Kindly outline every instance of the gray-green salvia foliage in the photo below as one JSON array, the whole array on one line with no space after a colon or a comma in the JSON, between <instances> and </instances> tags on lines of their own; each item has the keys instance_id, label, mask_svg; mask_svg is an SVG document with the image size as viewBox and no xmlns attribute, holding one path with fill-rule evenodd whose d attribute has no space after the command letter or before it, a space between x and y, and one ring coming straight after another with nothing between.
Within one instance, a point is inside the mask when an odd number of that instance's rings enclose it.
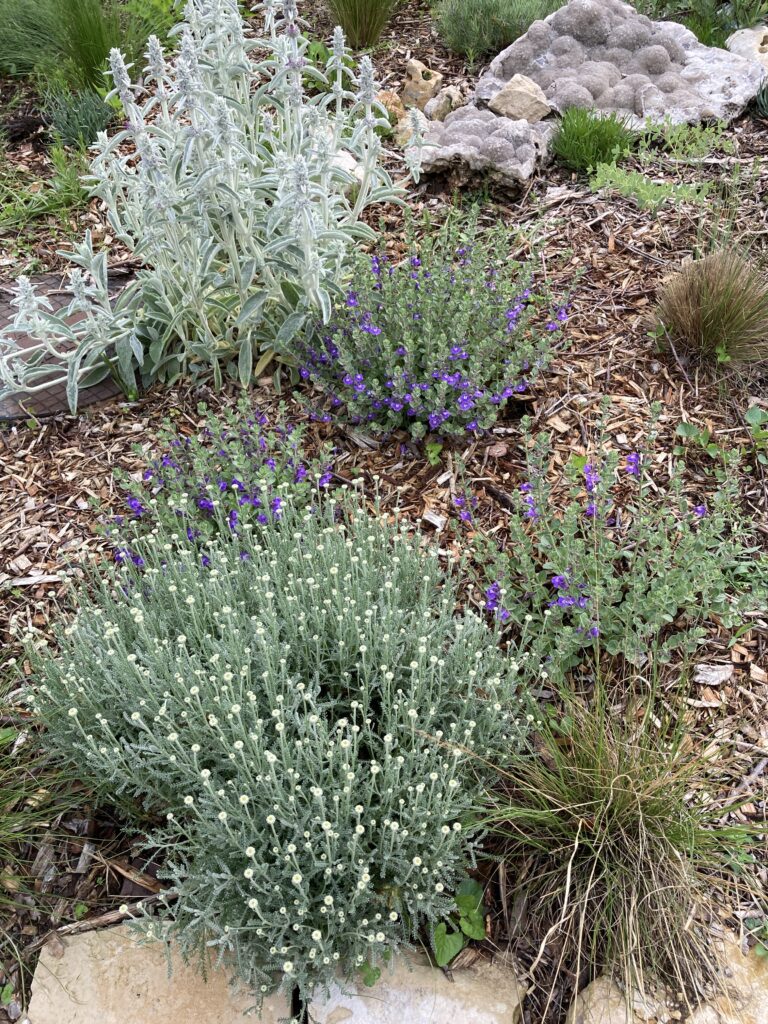
<instances>
[{"instance_id":1,"label":"gray-green salvia foliage","mask_svg":"<svg viewBox=\"0 0 768 1024\"><path fill-rule=\"evenodd\" d=\"M211 370L218 385L226 370L247 384L262 352L286 346L310 316L328 320L356 242L376 237L360 218L370 204L395 199L397 192L380 162L381 141L377 130L390 127L385 111L377 104L372 62L365 56L352 72L342 31L337 29L324 71L304 61L309 42L300 32L295 0L271 0L261 5L265 29L257 40L247 40L236 0L188 0L183 24L172 31L180 39L178 55L169 63L156 36L149 39L142 86L132 83L122 55L113 49L110 62L115 96L121 103L126 127L112 138L99 134L89 182L107 209L112 233L145 267L113 304L106 288L105 253L94 253L89 234L69 259L75 265L72 306L57 316L24 277L19 279L14 323L0 334L0 392L36 392L54 380L66 381L69 406L74 412L79 390L112 372L131 396L142 382ZM37 343L20 353L15 337L30 333ZM419 144L408 151L415 172ZM136 158L125 158L125 145L135 150ZM70 313L83 314L73 327Z\"/></svg>"},{"instance_id":2,"label":"gray-green salvia foliage","mask_svg":"<svg viewBox=\"0 0 768 1024\"><path fill-rule=\"evenodd\" d=\"M494 630L472 612L456 615L458 577L396 523L369 514L352 498L344 507L332 500L305 512L289 508L274 530L209 547L210 567L202 568L198 557L176 552L163 528L145 538L142 569L130 563L80 597L78 617L54 636L55 657L42 647L34 657L37 715L51 742L79 765L82 779L107 798L134 797L164 821L147 841L166 856L163 875L173 886L165 918L184 955L194 960L210 946L258 993L297 986L304 997L331 982L338 968L347 978L360 968L373 971L398 947L453 910L450 894L473 857L484 757L520 744L528 721L517 692L516 666L500 652Z\"/></svg>"}]
</instances>

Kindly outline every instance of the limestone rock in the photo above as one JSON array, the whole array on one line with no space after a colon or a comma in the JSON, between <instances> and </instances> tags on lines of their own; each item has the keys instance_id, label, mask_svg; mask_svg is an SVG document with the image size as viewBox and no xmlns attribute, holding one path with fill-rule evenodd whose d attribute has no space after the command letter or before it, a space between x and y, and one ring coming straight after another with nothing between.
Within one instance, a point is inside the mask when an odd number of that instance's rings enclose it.
<instances>
[{"instance_id":1,"label":"limestone rock","mask_svg":"<svg viewBox=\"0 0 768 1024\"><path fill-rule=\"evenodd\" d=\"M601 976L584 988L576 997L569 1011L566 1024L636 1024L633 1014L628 1011L623 994L609 978Z\"/></svg>"},{"instance_id":2,"label":"limestone rock","mask_svg":"<svg viewBox=\"0 0 768 1024\"><path fill-rule=\"evenodd\" d=\"M688 1020L688 1024L768 1024L768 958L759 958L752 952L745 955L736 939L726 942L727 993L708 1004L698 1007Z\"/></svg>"},{"instance_id":3,"label":"limestone rock","mask_svg":"<svg viewBox=\"0 0 768 1024\"><path fill-rule=\"evenodd\" d=\"M634 996L631 1007L627 1006L625 995L608 976L600 976L584 988L576 997L568 1013L566 1024L652 1024L671 1024L673 1010L668 1007L664 1000L638 994Z\"/></svg>"},{"instance_id":4,"label":"limestone rock","mask_svg":"<svg viewBox=\"0 0 768 1024\"><path fill-rule=\"evenodd\" d=\"M472 106L466 106L449 115L444 123L432 123L422 155L422 168L426 173L454 172L461 181L476 173L483 173L504 186L516 185L527 180L547 155L547 142L553 129L548 123L530 124L524 120L512 120L494 115L490 110L482 110Z\"/></svg>"},{"instance_id":5,"label":"limestone rock","mask_svg":"<svg viewBox=\"0 0 768 1024\"><path fill-rule=\"evenodd\" d=\"M327 998L313 1001L308 1010L313 1024L471 1024L517 1024L521 1021L524 990L511 970L487 964L453 971L453 983L441 971L430 966L424 957L400 958L391 974L385 972L375 986L345 993L339 988L332 991Z\"/></svg>"},{"instance_id":6,"label":"limestone rock","mask_svg":"<svg viewBox=\"0 0 768 1024\"><path fill-rule=\"evenodd\" d=\"M544 93L538 84L531 79L523 75L515 74L490 101L489 107L495 114L515 120L527 120L530 124L541 120L552 111Z\"/></svg>"},{"instance_id":7,"label":"limestone rock","mask_svg":"<svg viewBox=\"0 0 768 1024\"><path fill-rule=\"evenodd\" d=\"M542 88L551 107L561 113L569 107L576 106L621 114L638 127L648 117L657 122L668 118L676 124L714 118L729 120L739 115L758 91L767 69L755 61L715 47L703 46L691 31L674 22L654 22L620 0L571 0L544 20L534 22L525 34L495 58L486 74L479 80L474 103L488 106L516 74L526 75Z\"/></svg>"},{"instance_id":8,"label":"limestone rock","mask_svg":"<svg viewBox=\"0 0 768 1024\"><path fill-rule=\"evenodd\" d=\"M412 58L406 64L406 80L402 95L402 102L407 107L416 107L423 110L429 100L436 96L442 87L444 76L440 73L432 70L419 60Z\"/></svg>"},{"instance_id":9,"label":"limestone rock","mask_svg":"<svg viewBox=\"0 0 768 1024\"><path fill-rule=\"evenodd\" d=\"M726 993L696 1007L686 1019L687 1024L768 1024L768 959L760 959L753 953L743 954L736 938L728 937L724 947L726 972L725 983ZM569 1011L566 1024L666 1024L676 1018L670 1008L674 1001L635 998L632 1009L628 1011L624 995L613 981L603 976L587 986L578 994Z\"/></svg>"},{"instance_id":10,"label":"limestone rock","mask_svg":"<svg viewBox=\"0 0 768 1024\"><path fill-rule=\"evenodd\" d=\"M378 102L386 109L390 116L396 123L403 119L406 115L406 109L398 93L391 90L381 90L375 97Z\"/></svg>"},{"instance_id":11,"label":"limestone rock","mask_svg":"<svg viewBox=\"0 0 768 1024\"><path fill-rule=\"evenodd\" d=\"M768 72L768 26L762 25L756 27L741 29L733 33L726 42L726 47L730 51L749 60L759 62Z\"/></svg>"},{"instance_id":12,"label":"limestone rock","mask_svg":"<svg viewBox=\"0 0 768 1024\"><path fill-rule=\"evenodd\" d=\"M173 970L169 979L164 942L139 945L133 932L124 925L113 929L90 932L64 940L64 952L54 956L51 947L44 946L35 973L28 1015L29 1024L166 1024L193 1021L197 1024L239 1024L249 1021L274 1024L291 1016L290 1005L283 996L273 996L264 1001L261 1016L254 1011L243 1016L254 1004L254 998L245 991L234 992L224 971L211 969L206 983L192 968L184 966L174 953L172 962Z\"/></svg>"},{"instance_id":13,"label":"limestone rock","mask_svg":"<svg viewBox=\"0 0 768 1024\"><path fill-rule=\"evenodd\" d=\"M438 94L428 101L423 111L429 119L443 122L448 115L466 104L466 99L458 87L450 85L440 90Z\"/></svg>"}]
</instances>

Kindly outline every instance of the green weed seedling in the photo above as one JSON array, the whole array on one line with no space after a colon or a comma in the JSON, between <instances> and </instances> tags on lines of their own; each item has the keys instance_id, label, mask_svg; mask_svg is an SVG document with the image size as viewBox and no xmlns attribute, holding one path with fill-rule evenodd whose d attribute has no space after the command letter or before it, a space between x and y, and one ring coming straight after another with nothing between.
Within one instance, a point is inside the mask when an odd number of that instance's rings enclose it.
<instances>
[{"instance_id":1,"label":"green weed seedling","mask_svg":"<svg viewBox=\"0 0 768 1024\"><path fill-rule=\"evenodd\" d=\"M485 938L485 909L483 905L484 889L475 879L467 878L459 887L455 896L456 909L450 916L448 922L442 921L434 927L432 934L432 943L435 960L438 966L443 967L449 964L468 943L472 939L479 941Z\"/></svg>"},{"instance_id":2,"label":"green weed seedling","mask_svg":"<svg viewBox=\"0 0 768 1024\"><path fill-rule=\"evenodd\" d=\"M744 415L750 429L751 438L754 446L757 463L763 466L768 466L768 411L757 406L751 406Z\"/></svg>"}]
</instances>

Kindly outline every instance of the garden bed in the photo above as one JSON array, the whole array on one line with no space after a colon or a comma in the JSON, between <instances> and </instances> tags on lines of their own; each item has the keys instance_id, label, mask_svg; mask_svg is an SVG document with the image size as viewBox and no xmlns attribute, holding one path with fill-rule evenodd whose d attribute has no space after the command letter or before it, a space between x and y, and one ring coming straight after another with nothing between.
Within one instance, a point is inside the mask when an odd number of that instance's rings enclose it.
<instances>
[{"instance_id":1,"label":"garden bed","mask_svg":"<svg viewBox=\"0 0 768 1024\"><path fill-rule=\"evenodd\" d=\"M643 211L633 199L591 189L583 177L552 164L517 193L487 190L480 180L458 193L450 181L428 178L409 186L405 210L389 204L367 210L366 219L379 233L377 249L396 263L408 255L406 213L438 223L469 197L480 201L480 229L508 228L510 257L530 261L536 278L568 311L567 326L553 341L551 362L526 392L509 398L491 430L458 439L427 437L430 453L403 429L381 436L349 423L317 419L329 408L320 391L304 381L294 389L283 369L278 388L268 366L247 389L248 400L274 424L283 417L303 430L307 459L329 458L333 485L360 491L369 510L402 517L439 549L441 563L469 551L479 573L475 539L505 544L520 488L529 478L529 448L520 426L525 416L531 435L552 435L545 468L553 491L547 516L562 517L569 501L568 473L575 459L592 460L605 448L625 456L644 449L653 430L652 462L644 465L655 501L710 508L722 483L725 457L736 458L740 516L753 524L757 547L768 552L768 493L765 443L748 410L768 410L766 365L708 373L659 335L655 301L665 279L722 233L764 259L768 226L764 196L768 190L768 122L753 107L727 129L728 148L675 162L662 152L634 165L658 181L712 186L710 205L675 202L655 212ZM236 409L243 389L204 379L151 387L134 401L107 400L77 414L12 420L0 429L0 637L3 647L0 677L35 675L19 641L28 628L42 633L73 610L73 582L86 567L113 561L114 547L100 530L106 515L128 512L116 470L139 482L155 452L165 420L180 437L195 437L213 412ZM764 606L749 611L737 636L712 615L694 657L661 666L655 684L676 717L684 748L701 767L687 799L702 802L730 823L764 823L768 732L768 622ZM22 1000L24 980L49 929L83 930L120 921L118 905L158 893L157 868L120 816L93 804L77 784L63 783L76 809L56 812L57 835L30 840L22 852L37 894L11 909L4 927L24 968L6 967L9 1001ZM556 941L547 947L508 875L488 864L481 868L487 914L485 940L459 954L459 961L511 951L524 972L535 965L536 992L525 1009L525 1020L563 1021L575 991L591 979L588 967L574 977ZM373 59L383 89L401 86L405 61L415 56L445 76L445 85L470 86L479 71L437 42L427 5L407 2L399 6ZM47 173L36 147L33 106L23 96L11 104L29 118L33 137L12 141L8 151L14 174ZM26 260L58 272L63 266L48 222L37 220L23 241ZM613 716L630 715L644 675L630 681L620 673L607 686ZM16 679L4 714L9 729L37 731L25 702L27 689ZM492 609L480 574L461 581L461 606L483 616ZM103 203L91 201L66 229L92 228L98 245L108 233ZM746 891L721 913L730 928L754 914L754 900ZM746 871L764 889L768 881L764 834ZM0 237L0 269L17 264L20 238ZM402 154L388 138L383 161L397 179L404 175ZM533 696L557 704L556 692L544 676ZM595 689L596 677L588 672L578 677L587 694ZM630 491L619 476L614 493L619 506ZM127 253L117 249L109 262L124 265ZM323 35L329 24L320 19L313 29Z\"/></svg>"}]
</instances>

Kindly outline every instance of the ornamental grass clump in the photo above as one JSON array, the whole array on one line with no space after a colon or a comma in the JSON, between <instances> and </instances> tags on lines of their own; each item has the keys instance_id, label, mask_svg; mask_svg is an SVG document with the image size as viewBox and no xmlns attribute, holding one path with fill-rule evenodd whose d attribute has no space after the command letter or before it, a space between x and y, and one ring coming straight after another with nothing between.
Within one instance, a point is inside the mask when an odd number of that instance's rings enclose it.
<instances>
[{"instance_id":1,"label":"ornamental grass clump","mask_svg":"<svg viewBox=\"0 0 768 1024\"><path fill-rule=\"evenodd\" d=\"M565 500L555 500L546 472L550 440L544 434L530 450L528 478L518 485L504 543L480 539L480 555L486 562L485 608L512 631L530 654L556 682L584 662L593 670L596 657L620 658L635 667L669 661L676 652L691 656L707 633L704 621L712 615L728 628L742 625L744 613L759 610L768 603L768 564L751 525L744 522L738 506L738 487L731 473L706 501L684 494L679 466L666 487L666 497L652 483L653 460L643 452L606 453L594 458L573 457L569 468L569 492Z\"/></svg>"},{"instance_id":2,"label":"ornamental grass clump","mask_svg":"<svg viewBox=\"0 0 768 1024\"><path fill-rule=\"evenodd\" d=\"M496 422L510 397L526 392L548 361L553 337L567 319L566 308L533 320L544 299L531 281L531 268L506 259L510 234L504 229L483 233L478 229L476 212L465 220L453 216L436 232L397 265L380 254L359 262L344 300L337 305L330 323L294 346L302 377L317 383L328 393L332 409L342 411L351 422L367 425L375 433L402 428L418 439L430 432L441 435L460 435L488 429Z\"/></svg>"},{"instance_id":3,"label":"ornamental grass clump","mask_svg":"<svg viewBox=\"0 0 768 1024\"><path fill-rule=\"evenodd\" d=\"M33 392L65 380L70 408L76 409L78 392L112 372L131 396L140 384L212 370L216 385L226 372L246 383L271 359L268 353L287 345L310 317L328 320L356 242L376 238L360 217L371 203L393 199L397 194L379 161L381 142L377 130L390 128L385 111L377 104L372 62L365 56L352 72L342 31L337 29L324 71L306 62L309 41L300 32L295 0L270 0L260 6L265 15L264 33L249 42L236 0L188 0L182 25L173 30L180 38L178 56L169 63L157 38L150 36L142 84L132 83L122 55L113 49L110 61L115 95L122 105L125 128L110 139L100 133L88 181L106 208L112 233L143 268L113 302L108 288L106 252L94 252L90 233L71 256L73 302L57 315L24 276L19 278L15 320L0 333L0 392ZM30 333L36 343L20 351L15 337ZM416 160L418 144L407 151Z\"/></svg>"},{"instance_id":4,"label":"ornamental grass clump","mask_svg":"<svg viewBox=\"0 0 768 1024\"><path fill-rule=\"evenodd\" d=\"M664 283L659 299L658 312L659 319L673 346L694 361L711 366L726 364L752 364L768 362L768 276L765 271L737 251L726 249L706 256L687 265Z\"/></svg>"},{"instance_id":5,"label":"ornamental grass clump","mask_svg":"<svg viewBox=\"0 0 768 1024\"><path fill-rule=\"evenodd\" d=\"M628 154L636 143L638 136L628 125L626 121L615 114L604 115L579 107L570 107L563 115L552 140L552 151L558 161L570 170L581 172L593 171L603 164L614 164Z\"/></svg>"},{"instance_id":6,"label":"ornamental grass clump","mask_svg":"<svg viewBox=\"0 0 768 1024\"><path fill-rule=\"evenodd\" d=\"M666 693L618 709L611 706L602 684L596 686L590 702L565 691L561 705L536 729L535 756L515 754L500 762L498 784L489 794L489 840L499 853L506 881L505 903L525 907L526 936L539 949L535 965L545 961L556 978L590 979L604 972L622 985L628 1001L653 993L653 986L664 986L688 1007L723 987L722 957L717 948L720 921L728 915L735 884L745 897L753 887L745 874L735 882L734 865L747 863L760 840L759 829L727 823L729 807L701 799L706 787L706 764L689 741L685 704Z\"/></svg>"},{"instance_id":7,"label":"ornamental grass clump","mask_svg":"<svg viewBox=\"0 0 768 1024\"><path fill-rule=\"evenodd\" d=\"M52 640L58 654L32 653L37 684L36 709L50 743L78 764L81 779L107 799L137 799L160 821L146 842L166 859L160 876L171 884L162 916L189 960L214 952L258 993L297 987L303 999L330 983L339 969L347 979L361 968L369 978L396 949L453 909L449 894L472 860L484 759L501 749L515 748L527 727L526 707L514 696L518 682L513 665L499 652L495 631L469 611L457 617L458 580L441 568L436 550L426 550L396 522L366 513L358 501L327 502L307 512L288 507L276 530L244 533L239 545L211 542L205 568L193 552L167 553L172 539L162 525L143 541L144 566L113 566L110 577L81 593L77 617Z\"/></svg>"},{"instance_id":8,"label":"ornamental grass clump","mask_svg":"<svg viewBox=\"0 0 768 1024\"><path fill-rule=\"evenodd\" d=\"M328 489L333 476L327 461L308 458L302 448L304 430L287 421L282 408L273 424L244 397L236 407L214 415L201 405L202 429L193 436L181 435L167 422L158 437L162 451L152 457L138 481L124 474L118 478L123 492L118 514L112 518L105 531L112 541L117 561L133 560L139 567L144 563L135 543L160 524L177 537L173 547L192 546L204 565L210 562L206 544L219 535L237 542L244 530L271 528L279 521L288 502L303 509L316 493Z\"/></svg>"},{"instance_id":9,"label":"ornamental grass clump","mask_svg":"<svg viewBox=\"0 0 768 1024\"><path fill-rule=\"evenodd\" d=\"M356 49L373 46L378 40L398 0L329 0L331 15L344 31L352 47Z\"/></svg>"}]
</instances>

